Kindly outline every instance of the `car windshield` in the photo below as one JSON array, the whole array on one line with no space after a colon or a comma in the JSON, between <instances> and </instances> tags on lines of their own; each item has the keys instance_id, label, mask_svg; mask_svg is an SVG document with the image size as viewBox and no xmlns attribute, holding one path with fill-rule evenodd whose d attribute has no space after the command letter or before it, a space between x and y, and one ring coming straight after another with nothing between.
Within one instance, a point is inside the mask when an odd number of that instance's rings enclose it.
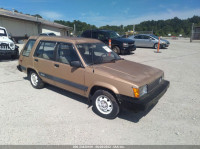
<instances>
[{"instance_id":1,"label":"car windshield","mask_svg":"<svg viewBox=\"0 0 200 149\"><path fill-rule=\"evenodd\" d=\"M114 62L118 60L121 60L121 58L107 46L105 44L101 43L85 43L83 44L77 44L76 46L79 51L79 52L87 65L100 64L105 63Z\"/></svg>"},{"instance_id":2,"label":"car windshield","mask_svg":"<svg viewBox=\"0 0 200 149\"><path fill-rule=\"evenodd\" d=\"M153 35L149 35L156 39L159 39L158 36Z\"/></svg>"},{"instance_id":3,"label":"car windshield","mask_svg":"<svg viewBox=\"0 0 200 149\"><path fill-rule=\"evenodd\" d=\"M7 36L5 29L0 29L0 36Z\"/></svg>"},{"instance_id":4,"label":"car windshield","mask_svg":"<svg viewBox=\"0 0 200 149\"><path fill-rule=\"evenodd\" d=\"M113 38L119 38L121 36L119 34L113 31L109 31L111 32L108 32L108 37L112 39Z\"/></svg>"}]
</instances>

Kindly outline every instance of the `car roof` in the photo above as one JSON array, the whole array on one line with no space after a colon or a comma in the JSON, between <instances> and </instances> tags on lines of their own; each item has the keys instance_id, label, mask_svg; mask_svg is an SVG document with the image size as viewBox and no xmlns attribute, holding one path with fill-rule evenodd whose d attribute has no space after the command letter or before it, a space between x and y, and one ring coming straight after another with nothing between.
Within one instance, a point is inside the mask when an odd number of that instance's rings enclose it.
<instances>
[{"instance_id":1,"label":"car roof","mask_svg":"<svg viewBox=\"0 0 200 149\"><path fill-rule=\"evenodd\" d=\"M6 29L6 28L0 26L0 28L7 30Z\"/></svg>"},{"instance_id":2,"label":"car roof","mask_svg":"<svg viewBox=\"0 0 200 149\"><path fill-rule=\"evenodd\" d=\"M152 34L137 34L134 36L139 35L143 35L152 36Z\"/></svg>"},{"instance_id":3,"label":"car roof","mask_svg":"<svg viewBox=\"0 0 200 149\"><path fill-rule=\"evenodd\" d=\"M94 29L92 30L87 30L84 32L89 31L97 31L110 32L115 32L111 30L98 29Z\"/></svg>"},{"instance_id":4,"label":"car roof","mask_svg":"<svg viewBox=\"0 0 200 149\"><path fill-rule=\"evenodd\" d=\"M75 44L84 43L102 43L101 41L94 39L88 38L76 37L60 36L32 36L30 37L29 38L29 39L42 40L54 41L59 42L66 42Z\"/></svg>"}]
</instances>

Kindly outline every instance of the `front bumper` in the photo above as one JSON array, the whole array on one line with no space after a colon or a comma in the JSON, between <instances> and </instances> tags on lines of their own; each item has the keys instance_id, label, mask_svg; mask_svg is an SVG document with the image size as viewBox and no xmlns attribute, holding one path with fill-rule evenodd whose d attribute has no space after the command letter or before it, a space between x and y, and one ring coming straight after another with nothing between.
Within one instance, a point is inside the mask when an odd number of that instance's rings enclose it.
<instances>
[{"instance_id":1,"label":"front bumper","mask_svg":"<svg viewBox=\"0 0 200 149\"><path fill-rule=\"evenodd\" d=\"M0 55L15 55L16 54L16 50L0 50Z\"/></svg>"},{"instance_id":2,"label":"front bumper","mask_svg":"<svg viewBox=\"0 0 200 149\"><path fill-rule=\"evenodd\" d=\"M136 50L136 46L134 44L133 46L125 47L124 46L123 50L128 51L135 51Z\"/></svg>"},{"instance_id":3,"label":"front bumper","mask_svg":"<svg viewBox=\"0 0 200 149\"><path fill-rule=\"evenodd\" d=\"M135 98L122 95L118 95L118 98L121 103L122 106L127 108L130 109L142 111L149 109L149 107L151 107L157 103L158 101L164 94L167 90L169 86L170 82L165 80L163 80L158 86L149 93L148 93L145 95L139 98Z\"/></svg>"},{"instance_id":4,"label":"front bumper","mask_svg":"<svg viewBox=\"0 0 200 149\"><path fill-rule=\"evenodd\" d=\"M164 48L169 47L170 44L161 44L161 47Z\"/></svg>"}]
</instances>

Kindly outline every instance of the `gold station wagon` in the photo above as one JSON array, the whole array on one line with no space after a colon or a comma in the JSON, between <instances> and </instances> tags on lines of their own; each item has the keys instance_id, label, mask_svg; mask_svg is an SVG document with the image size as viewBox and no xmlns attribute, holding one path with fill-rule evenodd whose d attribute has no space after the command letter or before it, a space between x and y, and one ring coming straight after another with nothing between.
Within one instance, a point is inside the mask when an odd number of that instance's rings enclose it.
<instances>
[{"instance_id":1,"label":"gold station wagon","mask_svg":"<svg viewBox=\"0 0 200 149\"><path fill-rule=\"evenodd\" d=\"M116 117L120 111L121 106L139 110L145 110L156 103L157 103L160 98L166 91L169 85L169 81L164 80L164 72L158 69L134 62L125 60L121 58L107 46L99 40L83 38L55 37L39 36L41 37L30 37L20 54L19 61L18 70L25 72L28 76L33 87L37 89L43 88L45 83L47 83L58 87L78 94L87 97L90 103L92 103L95 113L104 118L112 119Z\"/></svg>"}]
</instances>

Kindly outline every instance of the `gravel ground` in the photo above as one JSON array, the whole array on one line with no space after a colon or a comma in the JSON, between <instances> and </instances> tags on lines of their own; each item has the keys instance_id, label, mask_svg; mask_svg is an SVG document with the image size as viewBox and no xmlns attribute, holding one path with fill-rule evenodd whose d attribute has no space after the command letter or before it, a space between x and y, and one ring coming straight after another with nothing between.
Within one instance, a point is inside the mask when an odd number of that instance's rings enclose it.
<instances>
[{"instance_id":1,"label":"gravel ground","mask_svg":"<svg viewBox=\"0 0 200 149\"><path fill-rule=\"evenodd\" d=\"M133 54L122 56L126 59L163 69L165 73L165 79L169 80L171 84L168 90L155 107L150 112L142 112L136 113L125 110L121 111L120 116L113 120L104 119L94 114L91 107L88 108L87 101L85 98L52 86L48 85L44 89L38 90L32 88L24 73L19 72L16 68L18 61L12 61L8 58L4 58L0 63L0 144L65 144L72 145L76 144L83 145L109 145L156 144L175 145L173 144L185 145L200 144L200 95L199 91L200 85L200 42L191 43L187 40L170 40L171 44L169 48L160 50L163 53L154 53L155 50L150 48L138 48Z\"/></svg>"}]
</instances>

